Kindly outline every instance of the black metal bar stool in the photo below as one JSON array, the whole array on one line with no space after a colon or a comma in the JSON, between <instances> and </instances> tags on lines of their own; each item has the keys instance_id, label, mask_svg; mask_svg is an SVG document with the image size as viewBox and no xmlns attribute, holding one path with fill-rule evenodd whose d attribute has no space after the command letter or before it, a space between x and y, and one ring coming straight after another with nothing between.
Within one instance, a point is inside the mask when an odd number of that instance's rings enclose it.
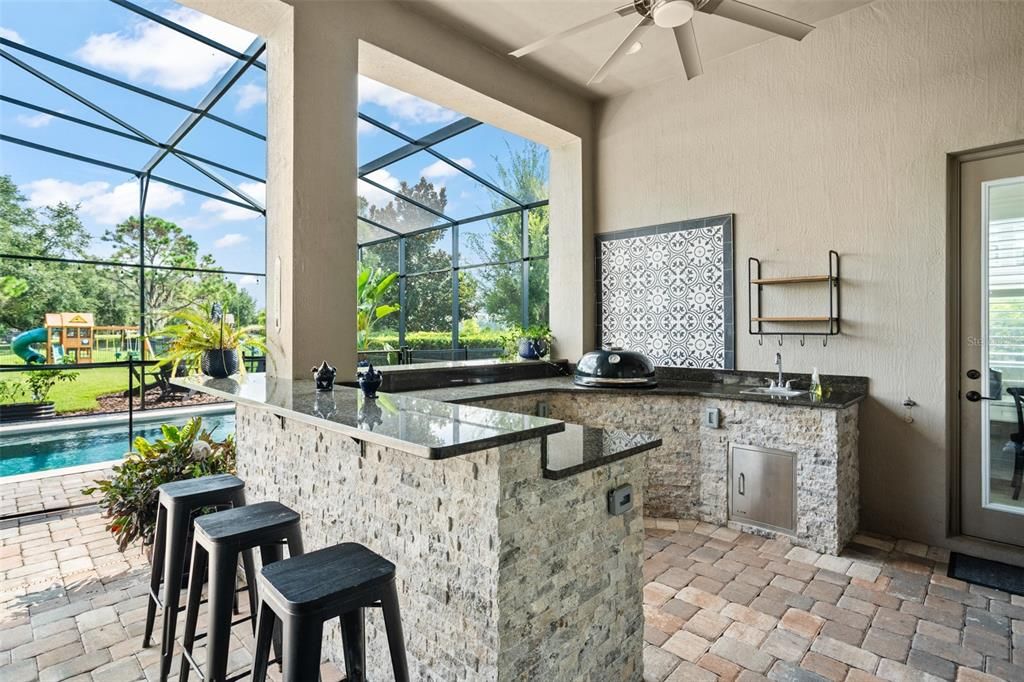
<instances>
[{"instance_id":1,"label":"black metal bar stool","mask_svg":"<svg viewBox=\"0 0 1024 682\"><path fill-rule=\"evenodd\" d=\"M244 505L244 481L230 474L221 474L168 483L160 486L149 595L143 645L148 648L152 636L157 606L163 609L160 680L164 682L168 677L173 656L173 651L183 572L188 543L187 539L195 513L209 507L238 507ZM163 582L163 597L158 596Z\"/></svg>"},{"instance_id":2,"label":"black metal bar stool","mask_svg":"<svg viewBox=\"0 0 1024 682\"><path fill-rule=\"evenodd\" d=\"M283 682L307 682L318 679L323 623L336 617L341 619L346 674L348 682L365 682L365 648L363 608L379 605L382 609L395 682L407 682L409 678L396 588L394 564L358 543L344 543L263 567L258 580L260 601L252 682L265 682L271 641L276 619L281 620L283 632Z\"/></svg>"},{"instance_id":3,"label":"black metal bar stool","mask_svg":"<svg viewBox=\"0 0 1024 682\"><path fill-rule=\"evenodd\" d=\"M253 587L257 585L252 554L254 548L259 547L264 567L282 559L282 541L287 542L290 558L302 555L302 545L299 514L281 503L272 501L258 503L202 516L196 519L190 572L181 668L179 682L187 682L191 668L204 680L222 682L226 679L231 627L250 619L254 635L256 630L257 590L249 589L250 616L232 623L231 608L235 592L236 571L240 554L243 560L246 584ZM204 583L207 579L207 567L209 571L208 585L207 650L205 676L192 655Z\"/></svg>"}]
</instances>

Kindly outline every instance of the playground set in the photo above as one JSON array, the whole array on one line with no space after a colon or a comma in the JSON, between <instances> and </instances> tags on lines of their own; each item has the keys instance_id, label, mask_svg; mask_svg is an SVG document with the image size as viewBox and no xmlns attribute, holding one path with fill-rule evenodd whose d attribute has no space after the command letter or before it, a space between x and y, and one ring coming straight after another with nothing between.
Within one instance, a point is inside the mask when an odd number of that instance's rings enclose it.
<instances>
[{"instance_id":1,"label":"playground set","mask_svg":"<svg viewBox=\"0 0 1024 682\"><path fill-rule=\"evenodd\" d=\"M11 351L27 364L90 364L94 362L98 343L108 342L112 336L116 341L113 349L114 360L141 359L142 342L146 344L148 356L153 357L148 339L142 340L137 326L113 325L96 326L93 313L45 313L43 326L28 330L14 337L11 344Z\"/></svg>"}]
</instances>

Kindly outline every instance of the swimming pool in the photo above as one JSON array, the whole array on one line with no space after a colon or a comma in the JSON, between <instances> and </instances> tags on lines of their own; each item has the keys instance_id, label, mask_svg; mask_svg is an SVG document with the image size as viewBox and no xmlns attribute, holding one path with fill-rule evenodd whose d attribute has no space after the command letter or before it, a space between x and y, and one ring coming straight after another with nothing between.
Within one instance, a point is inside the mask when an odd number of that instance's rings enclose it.
<instances>
[{"instance_id":1,"label":"swimming pool","mask_svg":"<svg viewBox=\"0 0 1024 682\"><path fill-rule=\"evenodd\" d=\"M127 421L122 423L3 436L0 446L0 477L37 472L109 461L122 458L129 449ZM150 440L160 437L162 424L184 425L190 416L186 415L181 417L134 420L134 434ZM202 414L204 430L210 431L215 439L219 440L234 432L235 418L233 413Z\"/></svg>"}]
</instances>

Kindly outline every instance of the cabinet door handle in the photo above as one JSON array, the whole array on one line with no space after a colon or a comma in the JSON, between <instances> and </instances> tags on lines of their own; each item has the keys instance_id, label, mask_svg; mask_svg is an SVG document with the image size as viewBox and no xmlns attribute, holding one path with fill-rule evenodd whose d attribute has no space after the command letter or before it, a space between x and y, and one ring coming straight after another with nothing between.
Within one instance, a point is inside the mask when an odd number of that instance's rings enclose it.
<instances>
[{"instance_id":1,"label":"cabinet door handle","mask_svg":"<svg viewBox=\"0 0 1024 682\"><path fill-rule=\"evenodd\" d=\"M738 479L738 487L737 492L741 495L745 495L745 474L741 473Z\"/></svg>"}]
</instances>

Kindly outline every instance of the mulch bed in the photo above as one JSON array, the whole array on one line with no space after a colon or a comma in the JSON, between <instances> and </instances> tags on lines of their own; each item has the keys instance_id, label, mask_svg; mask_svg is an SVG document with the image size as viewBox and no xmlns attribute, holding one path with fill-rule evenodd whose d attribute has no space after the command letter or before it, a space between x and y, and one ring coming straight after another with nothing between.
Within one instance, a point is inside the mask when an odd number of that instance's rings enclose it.
<instances>
[{"instance_id":1,"label":"mulch bed","mask_svg":"<svg viewBox=\"0 0 1024 682\"><path fill-rule=\"evenodd\" d=\"M155 388L146 391L145 398L146 409L154 409L228 402L213 396L203 393L180 394L172 398L160 400L160 390ZM94 409L61 413L60 417L80 416L106 412L127 412L129 408L129 398L122 393L116 393L97 397L97 403L98 407ZM141 406L137 393L134 397L134 409L138 410Z\"/></svg>"}]
</instances>

